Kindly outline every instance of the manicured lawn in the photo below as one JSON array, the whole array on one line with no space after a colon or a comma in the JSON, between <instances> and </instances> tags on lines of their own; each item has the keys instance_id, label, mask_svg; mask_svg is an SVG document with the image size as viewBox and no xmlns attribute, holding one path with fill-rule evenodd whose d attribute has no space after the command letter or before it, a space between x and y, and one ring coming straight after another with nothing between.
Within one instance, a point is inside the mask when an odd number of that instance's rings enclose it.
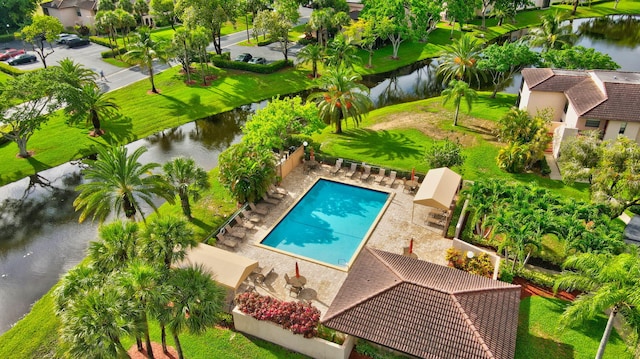
<instances>
[{"instance_id":1,"label":"manicured lawn","mask_svg":"<svg viewBox=\"0 0 640 359\"><path fill-rule=\"evenodd\" d=\"M544 358L564 358L585 359L594 357L606 324L607 319L604 315L578 328L559 331L558 327L560 316L568 302L557 299L553 299L538 297L531 297L520 300L519 320L515 359ZM614 329L611 335L605 351L605 358L625 359L634 357L628 351L625 343Z\"/></svg>"},{"instance_id":2,"label":"manicured lawn","mask_svg":"<svg viewBox=\"0 0 640 359\"><path fill-rule=\"evenodd\" d=\"M361 124L359 128L354 128L350 121L347 129L343 128L343 134L336 135L332 126L325 128L323 132L314 136L314 141L321 144L320 150L327 155L368 163L378 166L409 172L414 168L419 172L426 173L429 169L424 157L425 151L439 141L447 138L461 143L466 160L461 170L463 177L470 180L493 178L500 178L525 183L536 182L539 186L551 189L560 194L580 199L588 199L588 187L581 184L571 186L532 174L509 174L498 168L495 159L502 144L496 141L493 134L496 120L503 116L515 102L516 95L499 94L496 99L489 99L489 93L480 93L479 100L475 103L470 114L462 113L457 127L452 125L453 114L451 106L442 107L442 98L435 98L381 108L370 113ZM398 120L397 125L391 126L386 124Z\"/></svg>"},{"instance_id":3,"label":"manicured lawn","mask_svg":"<svg viewBox=\"0 0 640 359\"><path fill-rule=\"evenodd\" d=\"M0 71L0 84L5 82L11 78L12 78L12 76L3 72Z\"/></svg>"}]
</instances>

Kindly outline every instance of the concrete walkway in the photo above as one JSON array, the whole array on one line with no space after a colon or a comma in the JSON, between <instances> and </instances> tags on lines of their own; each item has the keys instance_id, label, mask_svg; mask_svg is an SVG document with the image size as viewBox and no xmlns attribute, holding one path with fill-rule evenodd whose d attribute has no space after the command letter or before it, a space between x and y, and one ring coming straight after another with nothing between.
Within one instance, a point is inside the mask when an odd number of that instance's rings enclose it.
<instances>
[{"instance_id":1,"label":"concrete walkway","mask_svg":"<svg viewBox=\"0 0 640 359\"><path fill-rule=\"evenodd\" d=\"M562 180L562 177L556 160L552 154L550 153L545 153L545 158L550 168L551 172L549 175L550 179L555 180Z\"/></svg>"}]
</instances>

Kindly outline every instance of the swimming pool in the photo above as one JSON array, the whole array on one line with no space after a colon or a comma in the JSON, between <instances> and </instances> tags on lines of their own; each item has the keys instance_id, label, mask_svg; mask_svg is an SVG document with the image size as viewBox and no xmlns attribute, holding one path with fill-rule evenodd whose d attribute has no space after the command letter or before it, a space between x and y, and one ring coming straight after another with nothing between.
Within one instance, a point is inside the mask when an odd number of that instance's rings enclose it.
<instances>
[{"instance_id":1,"label":"swimming pool","mask_svg":"<svg viewBox=\"0 0 640 359\"><path fill-rule=\"evenodd\" d=\"M289 211L260 243L265 246L314 261L344 269L348 267L368 238L384 211L391 196L390 193L360 187L320 178L311 188Z\"/></svg>"}]
</instances>

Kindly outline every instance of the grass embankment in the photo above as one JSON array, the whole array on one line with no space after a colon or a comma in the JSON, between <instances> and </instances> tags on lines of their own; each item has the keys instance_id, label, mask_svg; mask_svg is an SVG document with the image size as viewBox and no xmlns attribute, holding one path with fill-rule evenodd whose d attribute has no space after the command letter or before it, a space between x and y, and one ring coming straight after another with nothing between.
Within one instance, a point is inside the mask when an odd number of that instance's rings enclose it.
<instances>
[{"instance_id":1,"label":"grass embankment","mask_svg":"<svg viewBox=\"0 0 640 359\"><path fill-rule=\"evenodd\" d=\"M581 184L571 186L532 174L510 174L497 167L496 159L499 149L503 144L499 143L493 134L496 127L496 121L504 115L515 102L516 95L500 94L494 99L490 99L490 93L481 92L470 114L461 111L458 126L453 126L453 109L450 105L443 106L441 97L386 107L372 111L364 120L358 128L347 128L341 136L334 133L333 127L326 127L322 133L314 136L314 141L322 144L320 150L330 156L341 157L384 167L408 171L414 168L419 172L426 173L429 169L424 157L425 150L431 147L439 141L446 139L459 142L464 148L463 153L466 159L461 171L465 179L473 180L486 179L503 179L525 183L533 182L540 186L569 197L588 200L588 187Z\"/></svg>"},{"instance_id":2,"label":"grass embankment","mask_svg":"<svg viewBox=\"0 0 640 359\"><path fill-rule=\"evenodd\" d=\"M544 358L563 358L586 359L594 357L606 325L607 318L603 315L592 321L575 329L557 330L561 315L568 302L562 300L537 297L530 297L521 299L515 359ZM606 348L604 358L624 359L633 357L624 342L614 329L611 335Z\"/></svg>"}]
</instances>

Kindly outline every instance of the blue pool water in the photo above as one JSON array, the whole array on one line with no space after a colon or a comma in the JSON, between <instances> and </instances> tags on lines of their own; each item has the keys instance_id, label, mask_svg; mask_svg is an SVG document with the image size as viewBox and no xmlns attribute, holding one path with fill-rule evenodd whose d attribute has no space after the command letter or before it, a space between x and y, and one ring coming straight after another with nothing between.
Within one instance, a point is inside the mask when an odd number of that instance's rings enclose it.
<instances>
[{"instance_id":1,"label":"blue pool water","mask_svg":"<svg viewBox=\"0 0 640 359\"><path fill-rule=\"evenodd\" d=\"M316 183L263 240L261 244L294 254L337 266L346 267L350 261L384 206L389 196L387 193L321 179Z\"/></svg>"}]
</instances>

